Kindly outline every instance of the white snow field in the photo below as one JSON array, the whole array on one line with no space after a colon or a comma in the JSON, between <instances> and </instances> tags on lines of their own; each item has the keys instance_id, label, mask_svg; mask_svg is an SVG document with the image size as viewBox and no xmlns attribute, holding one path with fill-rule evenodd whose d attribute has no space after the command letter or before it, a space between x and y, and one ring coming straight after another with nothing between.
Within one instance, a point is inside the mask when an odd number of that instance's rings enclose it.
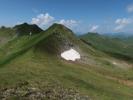
<instances>
[{"instance_id":1,"label":"white snow field","mask_svg":"<svg viewBox=\"0 0 133 100\"><path fill-rule=\"evenodd\" d=\"M75 61L81 58L79 53L75 50L71 48L71 49L68 50L63 52L62 54L61 52L61 57L66 60L69 61Z\"/></svg>"}]
</instances>

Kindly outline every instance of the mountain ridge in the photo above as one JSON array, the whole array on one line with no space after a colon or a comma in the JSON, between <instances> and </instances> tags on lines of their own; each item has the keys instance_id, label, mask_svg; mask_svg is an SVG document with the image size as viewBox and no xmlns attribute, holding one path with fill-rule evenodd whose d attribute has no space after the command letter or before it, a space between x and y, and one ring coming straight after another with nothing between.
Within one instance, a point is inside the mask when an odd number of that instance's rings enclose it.
<instances>
[{"instance_id":1,"label":"mountain ridge","mask_svg":"<svg viewBox=\"0 0 133 100\"><path fill-rule=\"evenodd\" d=\"M71 31L71 30L64 26L59 24L54 24L46 30L39 33L32 35L28 35L30 34L20 36L13 39L9 41L0 48L0 81L0 95L6 99L23 98L30 99L31 95L34 99L37 95L39 99L40 96L45 96L44 99L48 96L55 99L61 99L60 95L64 94L64 92L67 96L76 95L72 91L74 90L79 91L78 95L85 95L86 99L103 100L132 100L133 96L132 97L133 92L132 85L132 63L115 57L113 57L102 51L93 47L94 44L90 45L85 43ZM76 49L79 53L81 55L81 59L77 61L68 61L61 58L61 51L65 51L70 48ZM93 34L93 38L98 35ZM65 90L71 90L66 92L69 94L66 94ZM98 36L95 41L100 38ZM17 93L21 90L22 92ZM79 96L73 96L76 97L81 97ZM60 91L62 93L59 95ZM104 40L105 38L100 39ZM28 84L32 86L28 86ZM84 40L87 42L89 41ZM50 88L49 86L50 83Z\"/></svg>"}]
</instances>

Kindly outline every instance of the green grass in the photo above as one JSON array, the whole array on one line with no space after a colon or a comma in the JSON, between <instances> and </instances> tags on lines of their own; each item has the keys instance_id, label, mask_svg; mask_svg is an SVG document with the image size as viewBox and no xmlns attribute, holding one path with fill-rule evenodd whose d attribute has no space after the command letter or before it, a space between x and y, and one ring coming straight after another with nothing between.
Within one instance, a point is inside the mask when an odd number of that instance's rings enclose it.
<instances>
[{"instance_id":1,"label":"green grass","mask_svg":"<svg viewBox=\"0 0 133 100\"><path fill-rule=\"evenodd\" d=\"M92 47L85 44L74 36L70 30L66 28L59 25L59 26L55 24L55 25L51 27L47 30L39 34L31 36L25 36L17 38L15 38L7 43L3 46L1 47L0 52L0 88L12 87L21 81L27 81L33 84L37 83L37 81L40 85L40 87L46 83L59 84L67 88L73 88L77 90L82 94L88 95L90 97L95 100L132 100L133 96L133 86L129 86L128 84L123 84L122 82L118 82L118 80L110 79L113 77L114 78L122 80L127 81L133 82L133 71L129 64L128 63L118 59L113 58L100 51L95 49ZM55 53L48 52L49 50L45 48L46 45L51 45L51 49L55 50L56 46L61 45L62 47L62 43L60 43L60 39L51 35L55 34L53 33L58 33L59 31L59 36L61 36L60 38L64 37L63 40L66 39L71 41L74 45L79 47L81 51L80 53L83 53L86 57L86 61L84 62L74 62L74 63L66 61L62 59L61 59L59 55ZM114 65L112 62L114 61L118 63L118 65ZM37 44L42 44L40 45L44 47L43 49ZM56 44L57 45L52 45L52 43Z\"/></svg>"},{"instance_id":2,"label":"green grass","mask_svg":"<svg viewBox=\"0 0 133 100\"><path fill-rule=\"evenodd\" d=\"M14 30L10 28L0 28L0 47L6 43L10 40L14 38L13 37L15 36L15 30Z\"/></svg>"},{"instance_id":3,"label":"green grass","mask_svg":"<svg viewBox=\"0 0 133 100\"><path fill-rule=\"evenodd\" d=\"M93 47L106 53L113 56L114 57L119 58L117 59L121 59L131 62L133 62L133 47L130 42L126 42L123 40L121 40L117 38L112 38L101 35L94 33L91 33L84 35L80 37L83 41L89 45L91 45Z\"/></svg>"},{"instance_id":4,"label":"green grass","mask_svg":"<svg viewBox=\"0 0 133 100\"><path fill-rule=\"evenodd\" d=\"M12 61L7 65L1 68L0 73L0 77L2 81L0 82L1 86L11 86L22 80L28 80L28 81L33 83L36 82L44 83L48 82L52 83L59 83L66 87L67 88L69 87L77 89L80 93L88 95L96 100L132 100L133 96L133 88L119 83L119 82L108 79L104 75L97 71L92 67L94 66L76 64L70 63L60 59L60 58L57 59L56 57L44 52L40 52L36 51L33 49L30 50L30 51L18 58ZM107 72L106 75L108 75Z\"/></svg>"}]
</instances>

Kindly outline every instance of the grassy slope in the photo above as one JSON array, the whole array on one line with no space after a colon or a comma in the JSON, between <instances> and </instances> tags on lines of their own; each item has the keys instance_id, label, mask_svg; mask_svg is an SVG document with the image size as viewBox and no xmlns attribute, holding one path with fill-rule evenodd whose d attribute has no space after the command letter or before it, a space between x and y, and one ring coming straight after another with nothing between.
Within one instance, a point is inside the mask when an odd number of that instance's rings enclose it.
<instances>
[{"instance_id":1,"label":"grassy slope","mask_svg":"<svg viewBox=\"0 0 133 100\"><path fill-rule=\"evenodd\" d=\"M11 39L15 36L14 35L15 31L13 29L9 28L3 28L5 29L0 28L0 46L6 43Z\"/></svg>"},{"instance_id":2,"label":"grassy slope","mask_svg":"<svg viewBox=\"0 0 133 100\"><path fill-rule=\"evenodd\" d=\"M123 59L127 61L133 62L133 47L128 41L128 43L116 38L111 38L100 35L94 33L90 34L92 33L81 36L81 39L85 41L95 48L99 50L103 51L111 55L112 56L117 57L115 58Z\"/></svg>"},{"instance_id":3,"label":"grassy slope","mask_svg":"<svg viewBox=\"0 0 133 100\"><path fill-rule=\"evenodd\" d=\"M105 74L98 72L101 70L99 69L98 68L96 72L95 65L93 66L88 65L76 64L70 63L55 57L45 52L37 52L33 50L35 49L32 49L27 52L27 53L16 59L15 59L12 61L7 65L1 68L0 73L0 77L2 81L0 83L2 87L7 86L11 86L15 84L20 81L28 80L28 81L33 83L35 82L39 82L42 84L47 82L54 83L59 83L66 87L78 89L80 92L81 93L88 95L96 100L132 100L133 96L133 88L119 83L119 82L106 78L106 75L109 76L107 73Z\"/></svg>"},{"instance_id":4,"label":"grassy slope","mask_svg":"<svg viewBox=\"0 0 133 100\"><path fill-rule=\"evenodd\" d=\"M66 87L72 87L78 89L81 93L86 94L93 98L97 100L132 100L133 96L133 87L131 86L127 86L127 84L123 84L122 82L118 82L118 80L115 80L107 77L109 77L118 78L122 80L126 80L130 79L131 83L133 79L133 73L131 69L132 68L121 68L116 65L114 65L110 62L109 61L117 60L106 55L88 46L87 46L81 42L77 42L84 52L85 51L88 56L88 63L84 64L85 63L75 63L67 62L47 52L43 51L39 49L36 50L34 47L37 43L41 41L51 34L52 30L50 30L41 33L32 37L26 36L15 39L8 43L4 46L2 47L3 51L0 52L0 81L0 87L5 87L15 85L17 82L27 80L32 83L36 82L40 82L41 84L40 85L48 82L53 83L59 83ZM119 62L119 59L117 63L121 63L124 64L124 62ZM4 65L2 65L6 63L8 64ZM2 59L5 58L4 60Z\"/></svg>"}]
</instances>

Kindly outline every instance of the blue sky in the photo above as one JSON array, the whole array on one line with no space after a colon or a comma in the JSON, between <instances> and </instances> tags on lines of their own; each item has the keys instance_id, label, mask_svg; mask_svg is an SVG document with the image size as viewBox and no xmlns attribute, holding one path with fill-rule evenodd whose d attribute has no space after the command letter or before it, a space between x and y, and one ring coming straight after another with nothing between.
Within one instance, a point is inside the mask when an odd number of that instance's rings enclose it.
<instances>
[{"instance_id":1,"label":"blue sky","mask_svg":"<svg viewBox=\"0 0 133 100\"><path fill-rule=\"evenodd\" d=\"M49 26L53 23L57 22L58 23L63 24L74 30L76 32L80 32L84 33L89 31L96 32L104 33L119 32L133 33L133 1L131 0L0 0L0 26L2 25L9 26L13 26L13 25L25 22L36 24L43 28L47 28Z\"/></svg>"}]
</instances>

